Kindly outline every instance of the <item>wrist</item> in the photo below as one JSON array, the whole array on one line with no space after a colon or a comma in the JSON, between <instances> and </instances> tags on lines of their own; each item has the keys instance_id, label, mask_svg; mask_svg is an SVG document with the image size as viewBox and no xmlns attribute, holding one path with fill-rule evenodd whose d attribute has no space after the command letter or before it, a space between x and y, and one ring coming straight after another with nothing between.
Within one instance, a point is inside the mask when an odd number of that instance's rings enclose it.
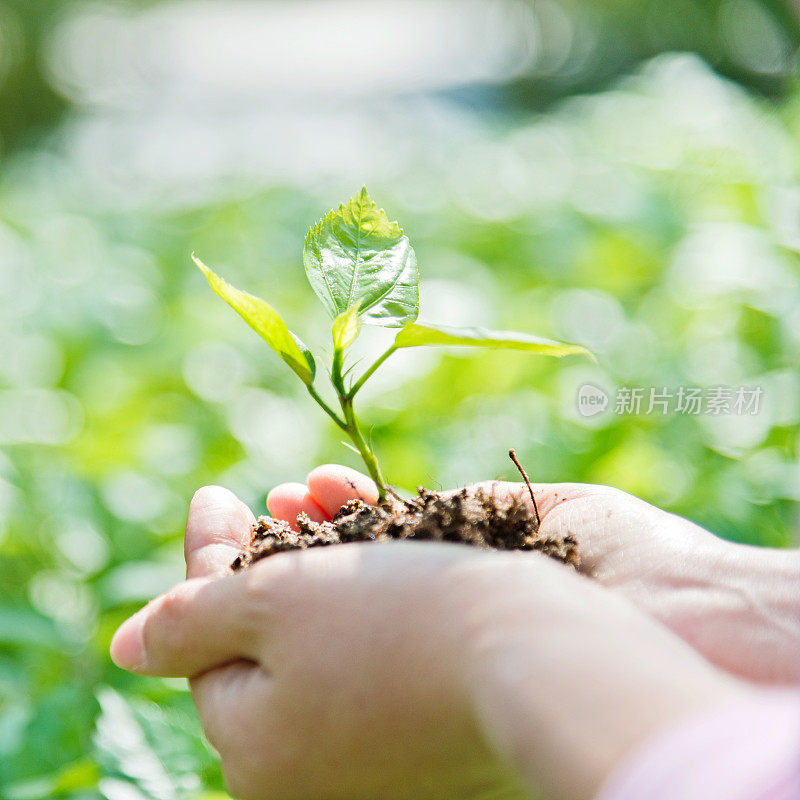
<instances>
[{"instance_id":1,"label":"wrist","mask_svg":"<svg viewBox=\"0 0 800 800\"><path fill-rule=\"evenodd\" d=\"M800 678L800 550L767 548L729 543L720 559L716 609L717 625L716 629L720 649L731 658L728 664L719 664L753 681L775 684L796 683Z\"/></svg>"},{"instance_id":2,"label":"wrist","mask_svg":"<svg viewBox=\"0 0 800 800\"><path fill-rule=\"evenodd\" d=\"M796 682L800 675L800 551L754 547L711 537L696 544L691 550L673 554L672 558L664 559L656 574L648 576L646 592L643 585L627 587L627 592L636 594L635 600L654 617L666 625L718 667L747 680L774 684Z\"/></svg>"},{"instance_id":3,"label":"wrist","mask_svg":"<svg viewBox=\"0 0 800 800\"><path fill-rule=\"evenodd\" d=\"M466 605L466 644L461 672L481 730L498 754L517 771L533 794L566 800L590 800L616 765L640 743L690 716L740 695L743 687L717 672L674 637L623 599L576 575L564 574L563 568L526 555L512 559L497 558L498 570L483 569L468 588L472 601Z\"/></svg>"},{"instance_id":4,"label":"wrist","mask_svg":"<svg viewBox=\"0 0 800 800\"><path fill-rule=\"evenodd\" d=\"M800 738L800 690L756 690L688 718L647 740L620 763L606 782L595 800L629 800L647 797L653 800L671 800L675 798L742 797L744 790L748 795L773 796L769 786L785 797L794 796L789 785L800 787L800 763L797 758L797 749ZM778 785L786 788L786 795L777 789Z\"/></svg>"}]
</instances>

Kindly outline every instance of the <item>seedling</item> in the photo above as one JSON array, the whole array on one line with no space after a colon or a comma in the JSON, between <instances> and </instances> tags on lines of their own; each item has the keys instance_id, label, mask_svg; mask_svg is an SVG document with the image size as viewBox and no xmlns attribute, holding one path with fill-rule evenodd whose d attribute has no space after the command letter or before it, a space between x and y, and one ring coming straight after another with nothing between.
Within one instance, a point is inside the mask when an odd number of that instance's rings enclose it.
<instances>
[{"instance_id":1,"label":"seedling","mask_svg":"<svg viewBox=\"0 0 800 800\"><path fill-rule=\"evenodd\" d=\"M589 353L581 346L545 339L524 333L487 330L479 327L457 328L417 320L419 308L419 276L416 255L404 231L373 202L365 187L353 198L327 214L309 230L304 243L303 260L309 282L332 319L332 352L328 374L340 408L335 411L315 389L316 361L307 347L289 328L277 311L264 300L232 287L193 255L194 262L204 273L211 287L258 333L303 382L312 398L348 437L378 487L380 501L385 501L389 489L371 444L365 437L353 403L358 393L377 370L399 349L424 346L462 346L493 349L510 349L557 357ZM358 337L362 324L400 329L389 347L356 378L348 361L348 349Z\"/></svg>"}]
</instances>

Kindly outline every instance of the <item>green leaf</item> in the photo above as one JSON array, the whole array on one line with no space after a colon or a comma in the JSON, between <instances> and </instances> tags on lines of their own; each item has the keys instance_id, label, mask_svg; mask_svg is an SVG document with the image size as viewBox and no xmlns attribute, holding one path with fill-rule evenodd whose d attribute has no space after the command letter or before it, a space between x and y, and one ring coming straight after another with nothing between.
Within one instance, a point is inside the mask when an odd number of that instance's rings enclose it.
<instances>
[{"instance_id":1,"label":"green leaf","mask_svg":"<svg viewBox=\"0 0 800 800\"><path fill-rule=\"evenodd\" d=\"M262 299L237 289L218 276L192 253L192 260L204 274L214 292L226 301L267 343L300 378L308 385L312 385L315 375L315 362L307 347L289 329L277 311Z\"/></svg>"},{"instance_id":2,"label":"green leaf","mask_svg":"<svg viewBox=\"0 0 800 800\"><path fill-rule=\"evenodd\" d=\"M359 317L359 305L358 303L340 314L334 319L332 327L332 336L335 349L344 349L350 345L356 338L358 334L360 326Z\"/></svg>"},{"instance_id":3,"label":"green leaf","mask_svg":"<svg viewBox=\"0 0 800 800\"><path fill-rule=\"evenodd\" d=\"M416 319L419 307L417 259L413 249L397 223L389 220L385 212L374 204L364 187L357 196L330 212L311 228L305 240L303 259L309 282L331 316L335 318L359 303L359 315L364 323L393 327L409 324Z\"/></svg>"},{"instance_id":4,"label":"green leaf","mask_svg":"<svg viewBox=\"0 0 800 800\"><path fill-rule=\"evenodd\" d=\"M594 356L582 346L551 340L522 333L506 331L494 331L476 327L459 328L425 323L407 325L395 337L395 347L402 348L431 345L450 346L467 346L494 349L512 349L559 357L575 354L586 355L594 360Z\"/></svg>"}]
</instances>

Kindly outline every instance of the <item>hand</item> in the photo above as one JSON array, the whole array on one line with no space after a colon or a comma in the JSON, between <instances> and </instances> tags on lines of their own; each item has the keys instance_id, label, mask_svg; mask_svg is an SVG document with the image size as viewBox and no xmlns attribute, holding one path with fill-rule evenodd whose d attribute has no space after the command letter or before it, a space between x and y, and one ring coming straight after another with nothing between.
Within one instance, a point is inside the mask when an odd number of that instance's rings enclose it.
<instances>
[{"instance_id":1,"label":"hand","mask_svg":"<svg viewBox=\"0 0 800 800\"><path fill-rule=\"evenodd\" d=\"M219 751L230 792L238 798L380 798L468 796L474 786L495 788L513 782L508 769L484 743L456 681L456 642L447 640L438 594L449 567L471 553L460 548L370 548L344 547L269 558L245 573L229 575L229 564L249 537L253 515L233 494L217 486L198 490L191 503L186 532L187 581L156 600L122 626L112 642L112 656L119 665L140 673L188 677L209 742Z\"/></svg>"},{"instance_id":2,"label":"hand","mask_svg":"<svg viewBox=\"0 0 800 800\"><path fill-rule=\"evenodd\" d=\"M800 680L800 551L751 547L725 541L694 524L611 487L568 483L533 485L544 534L551 536L573 535L577 539L582 560L581 571L618 592L683 638L713 663L737 676L763 683L788 683ZM272 490L267 501L272 516L293 520L301 509L318 521L329 519L343 502L357 496L371 503L377 500L376 486L365 476L344 467L328 465L313 470L307 484L283 484ZM494 481L474 485L492 491L518 493L530 504L525 484Z\"/></svg>"},{"instance_id":3,"label":"hand","mask_svg":"<svg viewBox=\"0 0 800 800\"><path fill-rule=\"evenodd\" d=\"M456 545L409 542L347 545L274 555L241 574L226 575L228 565L248 535L252 515L231 493L214 487L197 492L190 510L186 542L188 580L149 605L122 626L112 644L112 657L123 667L145 674L188 676L209 739L219 751L231 793L246 800L292 798L426 798L527 796L526 789L553 798L588 800L617 762L643 739L675 721L744 691L625 600L537 554L493 553ZM370 498L362 477L348 473L344 482L323 472L312 477L313 496L295 487L270 498L271 509L293 495L306 511L328 515L344 494Z\"/></svg>"}]
</instances>

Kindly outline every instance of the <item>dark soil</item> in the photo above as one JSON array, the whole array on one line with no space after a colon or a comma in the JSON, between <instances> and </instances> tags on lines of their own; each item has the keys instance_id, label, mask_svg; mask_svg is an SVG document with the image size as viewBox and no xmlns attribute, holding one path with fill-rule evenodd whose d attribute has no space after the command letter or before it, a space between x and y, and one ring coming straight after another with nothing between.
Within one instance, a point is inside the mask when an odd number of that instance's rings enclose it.
<instances>
[{"instance_id":1,"label":"dark soil","mask_svg":"<svg viewBox=\"0 0 800 800\"><path fill-rule=\"evenodd\" d=\"M297 518L298 531L293 531L288 522L263 516L254 524L251 543L230 565L234 571L245 569L258 560L279 552L351 542L403 540L452 542L469 544L486 549L537 551L576 568L579 562L576 541L571 535L556 538L540 536L538 509L531 510L520 497L496 497L490 492L479 489L471 494L466 490L444 494L419 488L418 497L411 500L393 499L379 506L370 506L360 500L353 500L343 505L331 522L315 523L302 512Z\"/></svg>"}]
</instances>

